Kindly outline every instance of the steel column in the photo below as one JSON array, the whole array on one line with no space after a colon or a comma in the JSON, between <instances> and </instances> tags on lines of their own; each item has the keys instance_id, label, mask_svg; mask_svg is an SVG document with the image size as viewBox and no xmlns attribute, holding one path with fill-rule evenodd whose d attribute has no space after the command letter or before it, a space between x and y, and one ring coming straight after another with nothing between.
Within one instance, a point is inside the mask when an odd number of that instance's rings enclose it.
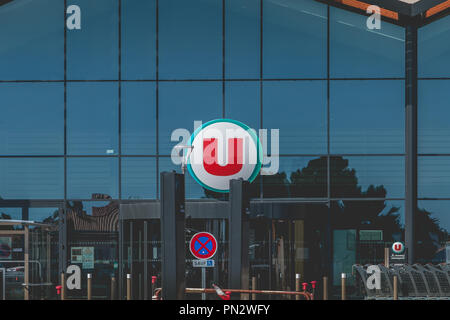
<instances>
[{"instance_id":1,"label":"steel column","mask_svg":"<svg viewBox=\"0 0 450 320\"><path fill-rule=\"evenodd\" d=\"M248 255L249 244L248 233L249 225L250 203L248 195L249 186L249 182L241 180L230 180L230 194L229 198L230 204L229 241L229 287L232 289L248 289L249 285L249 253ZM248 295L243 295L243 299L248 299Z\"/></svg>"},{"instance_id":2,"label":"steel column","mask_svg":"<svg viewBox=\"0 0 450 320\"><path fill-rule=\"evenodd\" d=\"M415 229L414 219L417 209L417 103L417 89L418 85L417 76L417 25L413 19L410 20L405 30L405 121L406 136L405 147L406 154L405 163L406 188L405 193L405 240L408 251L408 263L413 263L414 259L414 248L415 244L414 237L414 227Z\"/></svg>"},{"instance_id":3,"label":"steel column","mask_svg":"<svg viewBox=\"0 0 450 320\"><path fill-rule=\"evenodd\" d=\"M184 175L173 172L161 172L161 228L162 250L162 296L164 300L184 299L185 293L185 265L186 261L185 250L185 200Z\"/></svg>"}]
</instances>

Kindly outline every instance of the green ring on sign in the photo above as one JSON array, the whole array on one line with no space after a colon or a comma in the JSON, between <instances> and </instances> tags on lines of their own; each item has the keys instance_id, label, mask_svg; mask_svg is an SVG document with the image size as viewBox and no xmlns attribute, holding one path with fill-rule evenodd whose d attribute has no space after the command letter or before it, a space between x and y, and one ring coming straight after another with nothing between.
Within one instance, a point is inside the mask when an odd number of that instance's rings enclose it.
<instances>
[{"instance_id":1,"label":"green ring on sign","mask_svg":"<svg viewBox=\"0 0 450 320\"><path fill-rule=\"evenodd\" d=\"M189 143L189 146L191 146L195 138L201 130L212 124L220 122L227 122L232 123L239 126L248 132L254 141L256 145L257 153L257 162L253 171L251 175L248 180L250 183L254 180L260 171L262 166L261 156L262 154L262 146L260 141L258 137L252 129L248 126L243 123L236 120L228 119L215 119L217 120L212 120L202 125L201 127L197 128L191 136ZM209 186L204 183L196 176L191 167L189 156L187 159L187 168L189 172L196 182L200 184L203 187L209 190L220 193L228 193L229 189L225 190L221 190L213 188Z\"/></svg>"}]
</instances>

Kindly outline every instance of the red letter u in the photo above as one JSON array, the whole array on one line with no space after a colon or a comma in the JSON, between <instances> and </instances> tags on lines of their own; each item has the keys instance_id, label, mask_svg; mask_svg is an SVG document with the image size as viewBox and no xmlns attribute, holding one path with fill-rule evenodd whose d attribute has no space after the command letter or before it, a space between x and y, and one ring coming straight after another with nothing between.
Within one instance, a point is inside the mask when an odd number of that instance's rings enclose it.
<instances>
[{"instance_id":1,"label":"red letter u","mask_svg":"<svg viewBox=\"0 0 450 320\"><path fill-rule=\"evenodd\" d=\"M217 141L215 137L210 139L204 139L203 144L203 165L205 169L209 174L217 176L228 176L233 175L237 173L242 169L243 163L242 164L243 156L243 138L233 138L228 140L228 163L223 166L219 165L218 162Z\"/></svg>"}]
</instances>

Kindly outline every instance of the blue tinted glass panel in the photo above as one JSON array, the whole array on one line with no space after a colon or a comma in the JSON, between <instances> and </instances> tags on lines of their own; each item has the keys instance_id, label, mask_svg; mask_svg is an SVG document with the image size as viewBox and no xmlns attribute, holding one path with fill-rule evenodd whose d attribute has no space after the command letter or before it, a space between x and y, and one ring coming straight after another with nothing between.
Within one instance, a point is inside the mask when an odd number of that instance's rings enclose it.
<instances>
[{"instance_id":1,"label":"blue tinted glass panel","mask_svg":"<svg viewBox=\"0 0 450 320\"><path fill-rule=\"evenodd\" d=\"M185 179L185 197L193 199L202 198L206 198L205 189L198 183L194 180L190 174L186 172ZM169 172L174 171L181 172L181 165L173 163L171 157L159 157L159 171L158 178L162 172ZM161 194L159 190L159 198Z\"/></svg>"},{"instance_id":2,"label":"blue tinted glass panel","mask_svg":"<svg viewBox=\"0 0 450 320\"><path fill-rule=\"evenodd\" d=\"M67 131L68 153L78 155L109 155L118 153L118 85L115 83L71 83L67 85Z\"/></svg>"},{"instance_id":3,"label":"blue tinted glass panel","mask_svg":"<svg viewBox=\"0 0 450 320\"><path fill-rule=\"evenodd\" d=\"M387 157L374 156L356 157L357 156L349 157L331 157L330 162L331 186L331 196L337 198L404 198L405 176L404 157L397 156Z\"/></svg>"},{"instance_id":4,"label":"blue tinted glass panel","mask_svg":"<svg viewBox=\"0 0 450 320\"><path fill-rule=\"evenodd\" d=\"M226 17L225 30L225 70L227 78L260 78L260 1L256 0L228 0L224 2L226 6L225 17Z\"/></svg>"},{"instance_id":5,"label":"blue tinted glass panel","mask_svg":"<svg viewBox=\"0 0 450 320\"><path fill-rule=\"evenodd\" d=\"M260 126L260 83L258 82L246 82L248 81L236 82L227 82L225 90L225 102L226 106L225 111L225 118L237 120L243 122L251 128L258 130Z\"/></svg>"},{"instance_id":6,"label":"blue tinted glass panel","mask_svg":"<svg viewBox=\"0 0 450 320\"><path fill-rule=\"evenodd\" d=\"M122 199L156 199L157 186L156 167L156 158L122 158Z\"/></svg>"},{"instance_id":7,"label":"blue tinted glass panel","mask_svg":"<svg viewBox=\"0 0 450 320\"><path fill-rule=\"evenodd\" d=\"M122 84L122 105L121 109L122 115L121 121L122 129L121 131L122 135L121 139L122 143L122 154L156 154L156 95L155 84L150 82L127 82Z\"/></svg>"},{"instance_id":8,"label":"blue tinted glass panel","mask_svg":"<svg viewBox=\"0 0 450 320\"><path fill-rule=\"evenodd\" d=\"M159 75L161 79L187 79L210 78L222 78L222 1L218 0L194 0L190 1L180 0L165 0L159 2Z\"/></svg>"},{"instance_id":9,"label":"blue tinted glass panel","mask_svg":"<svg viewBox=\"0 0 450 320\"><path fill-rule=\"evenodd\" d=\"M111 197L112 198L118 198L118 158L109 158L69 158L67 161L67 197L77 199L92 199L94 194L103 194Z\"/></svg>"},{"instance_id":10,"label":"blue tinted glass panel","mask_svg":"<svg viewBox=\"0 0 450 320\"><path fill-rule=\"evenodd\" d=\"M450 36L450 16L438 20L418 29L418 71L420 77L450 77L450 64L448 57L450 54L450 44L448 40Z\"/></svg>"},{"instance_id":11,"label":"blue tinted glass panel","mask_svg":"<svg viewBox=\"0 0 450 320\"><path fill-rule=\"evenodd\" d=\"M29 214L28 220L34 221L37 222L50 223L54 223L58 221L59 219L59 209L57 208L28 208L28 216Z\"/></svg>"},{"instance_id":12,"label":"blue tinted glass panel","mask_svg":"<svg viewBox=\"0 0 450 320\"><path fill-rule=\"evenodd\" d=\"M16 0L0 6L0 19L2 26L0 30L1 47L0 52L0 80L60 80L64 78L64 35L63 22L64 2L59 0L42 0L38 1Z\"/></svg>"},{"instance_id":13,"label":"blue tinted glass panel","mask_svg":"<svg viewBox=\"0 0 450 320\"><path fill-rule=\"evenodd\" d=\"M263 2L263 66L264 78L322 78L326 77L327 72L327 6L313 1L305 0L273 0Z\"/></svg>"},{"instance_id":14,"label":"blue tinted glass panel","mask_svg":"<svg viewBox=\"0 0 450 320\"><path fill-rule=\"evenodd\" d=\"M358 14L335 8L330 8L330 17L331 21L330 30L330 69L331 77L404 77L405 35L404 28L389 23L381 20L381 29L375 29L371 30L367 28L367 17L363 15Z\"/></svg>"},{"instance_id":15,"label":"blue tinted glass panel","mask_svg":"<svg viewBox=\"0 0 450 320\"><path fill-rule=\"evenodd\" d=\"M62 158L2 158L0 161L0 198L7 199L64 199L64 162Z\"/></svg>"},{"instance_id":16,"label":"blue tinted glass panel","mask_svg":"<svg viewBox=\"0 0 450 320\"><path fill-rule=\"evenodd\" d=\"M156 79L156 0L124 0L122 3L122 41L121 45L122 55L122 77L125 79Z\"/></svg>"},{"instance_id":17,"label":"blue tinted glass panel","mask_svg":"<svg viewBox=\"0 0 450 320\"><path fill-rule=\"evenodd\" d=\"M118 79L118 0L69 0L67 5L78 5L81 10L81 29L67 30L67 75L68 79L83 80L93 80Z\"/></svg>"},{"instance_id":18,"label":"blue tinted glass panel","mask_svg":"<svg viewBox=\"0 0 450 320\"><path fill-rule=\"evenodd\" d=\"M283 81L281 82L265 82L263 90L263 128L268 129L279 129L279 150L281 154L319 154L327 152L327 130L326 81ZM276 150L271 150L272 154Z\"/></svg>"},{"instance_id":19,"label":"blue tinted glass panel","mask_svg":"<svg viewBox=\"0 0 450 320\"><path fill-rule=\"evenodd\" d=\"M327 161L326 157L279 157L279 167L277 172L274 167L273 175L265 175L262 177L263 189L263 196L266 198L290 198L327 197Z\"/></svg>"},{"instance_id":20,"label":"blue tinted glass panel","mask_svg":"<svg viewBox=\"0 0 450 320\"><path fill-rule=\"evenodd\" d=\"M165 155L170 155L172 149L178 142L182 142L181 137L176 136L177 141L171 141L172 132L176 129L181 128L189 131L188 135L192 134L194 129L194 121L201 121L205 123L211 120L222 118L222 84L215 82L165 82L159 84L159 153ZM181 144L187 145L189 139Z\"/></svg>"},{"instance_id":21,"label":"blue tinted glass panel","mask_svg":"<svg viewBox=\"0 0 450 320\"><path fill-rule=\"evenodd\" d=\"M330 97L330 141L332 153L404 153L405 116L404 111L404 81L351 81L331 81Z\"/></svg>"},{"instance_id":22,"label":"blue tinted glass panel","mask_svg":"<svg viewBox=\"0 0 450 320\"><path fill-rule=\"evenodd\" d=\"M450 128L449 124L450 110L448 107L448 102L450 99L450 80L424 80L419 81L418 100L418 149L419 153L450 153Z\"/></svg>"},{"instance_id":23,"label":"blue tinted glass panel","mask_svg":"<svg viewBox=\"0 0 450 320\"><path fill-rule=\"evenodd\" d=\"M418 198L450 198L450 157L444 156L437 157L418 157Z\"/></svg>"},{"instance_id":24,"label":"blue tinted glass panel","mask_svg":"<svg viewBox=\"0 0 450 320\"><path fill-rule=\"evenodd\" d=\"M5 155L54 155L63 154L64 150L64 85L57 83L4 83L0 85L0 103L1 107L0 126L0 154Z\"/></svg>"}]
</instances>

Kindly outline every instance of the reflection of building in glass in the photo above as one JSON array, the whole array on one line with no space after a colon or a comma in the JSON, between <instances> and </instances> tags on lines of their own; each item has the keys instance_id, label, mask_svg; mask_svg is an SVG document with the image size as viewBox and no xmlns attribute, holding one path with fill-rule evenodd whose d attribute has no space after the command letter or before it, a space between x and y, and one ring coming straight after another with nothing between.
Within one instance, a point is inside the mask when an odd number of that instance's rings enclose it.
<instances>
[{"instance_id":1,"label":"reflection of building in glass","mask_svg":"<svg viewBox=\"0 0 450 320\"><path fill-rule=\"evenodd\" d=\"M74 201L72 206L67 208L66 215L68 222L70 228L75 231L84 231L107 232L117 232L118 230L119 207L117 202L111 201L108 205L100 207L92 207L92 214L90 215L83 209L83 205L81 201ZM111 199L110 196L99 194L94 194L92 199Z\"/></svg>"}]
</instances>

